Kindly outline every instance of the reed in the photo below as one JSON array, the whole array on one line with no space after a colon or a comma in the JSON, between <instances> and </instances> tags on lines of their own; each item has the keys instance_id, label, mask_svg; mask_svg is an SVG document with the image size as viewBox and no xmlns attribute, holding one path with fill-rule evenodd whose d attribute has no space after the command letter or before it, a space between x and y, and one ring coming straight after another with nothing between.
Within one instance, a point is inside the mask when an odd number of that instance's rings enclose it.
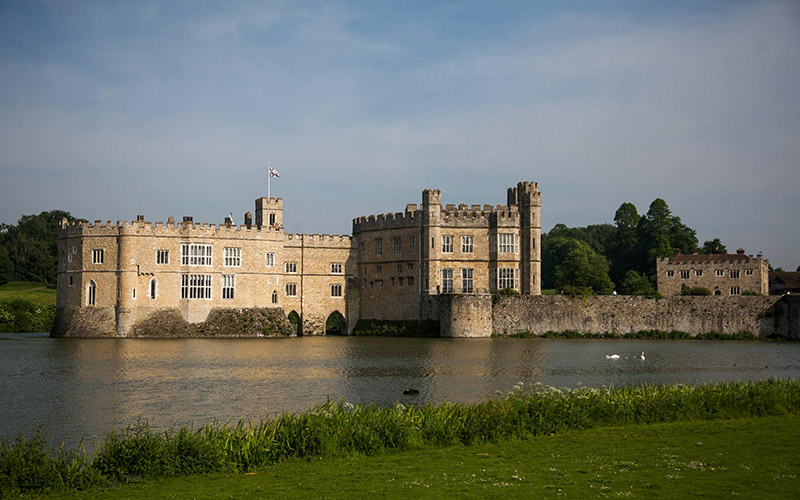
<instances>
[{"instance_id":1,"label":"reed","mask_svg":"<svg viewBox=\"0 0 800 500\"><path fill-rule=\"evenodd\" d=\"M601 426L739 418L800 413L800 380L768 380L758 382L741 382L694 386L679 385L612 388L557 388L538 385L527 387L520 383L506 393L481 404L445 404L438 406L407 406L399 404L384 409L374 405L358 406L343 402L330 402L296 413L287 413L255 423L240 421L236 424L208 423L201 427L155 432L142 419L123 430L110 433L95 456L89 460L82 451L50 453L40 434L29 440L20 438L12 445L6 440L0 442L0 494L63 488L81 488L104 481L125 482L152 477L230 471L245 472L290 458L317 458L442 446L492 443Z\"/></svg>"}]
</instances>

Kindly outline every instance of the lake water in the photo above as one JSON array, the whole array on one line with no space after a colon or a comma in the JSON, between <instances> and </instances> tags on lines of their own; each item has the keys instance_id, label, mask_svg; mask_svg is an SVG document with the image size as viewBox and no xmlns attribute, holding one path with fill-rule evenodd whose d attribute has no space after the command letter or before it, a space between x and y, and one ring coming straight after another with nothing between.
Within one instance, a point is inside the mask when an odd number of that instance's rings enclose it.
<instances>
[{"instance_id":1,"label":"lake water","mask_svg":"<svg viewBox=\"0 0 800 500\"><path fill-rule=\"evenodd\" d=\"M591 387L678 383L691 384L720 381L800 378L800 343L782 342L614 340L475 339L322 337L241 339L50 339L44 334L1 334L0 339L0 436L14 437L19 431L29 434L42 424L53 442L74 446L84 435L89 443L143 415L155 429L219 420L260 419L287 411L294 411L339 398L349 403L388 406L398 401L405 403L479 402L511 389L518 382L576 388L578 384ZM419 396L403 396L404 388L418 388ZM605 354L620 354L620 360L605 359ZM647 359L638 359L643 350Z\"/></svg>"}]
</instances>

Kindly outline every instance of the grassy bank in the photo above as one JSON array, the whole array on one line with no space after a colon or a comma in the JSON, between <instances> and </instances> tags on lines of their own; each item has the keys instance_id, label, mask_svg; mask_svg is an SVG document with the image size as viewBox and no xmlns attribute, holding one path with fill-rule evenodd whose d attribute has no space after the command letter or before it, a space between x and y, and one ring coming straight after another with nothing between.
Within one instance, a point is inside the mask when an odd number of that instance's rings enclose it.
<instances>
[{"instance_id":1,"label":"grassy bank","mask_svg":"<svg viewBox=\"0 0 800 500\"><path fill-rule=\"evenodd\" d=\"M800 488L800 459L796 450L800 447L800 417L795 415L717 421L607 427L495 444L433 448L372 456L359 455L323 460L291 460L247 474L235 473L155 479L140 483L80 492L68 492L45 497L53 499L141 499L162 498L185 499L246 498L523 498L673 498L677 497L785 499L795 497Z\"/></svg>"},{"instance_id":2,"label":"grassy bank","mask_svg":"<svg viewBox=\"0 0 800 500\"><path fill-rule=\"evenodd\" d=\"M91 485L136 481L143 478L215 473L244 473L292 459L327 458L357 454L372 455L393 451L424 450L443 446L499 443L604 426L758 417L800 413L800 381L770 381L695 386L646 386L615 389L560 389L537 386L527 389L519 385L507 394L487 402L473 405L449 404L438 406L355 407L346 403L329 403L298 413L288 414L253 424L241 422L236 425L208 424L198 428L184 428L167 432L153 432L143 423L109 435L91 460L79 451L55 453L47 449L41 437L0 443L0 493L65 488L84 488Z\"/></svg>"},{"instance_id":3,"label":"grassy bank","mask_svg":"<svg viewBox=\"0 0 800 500\"><path fill-rule=\"evenodd\" d=\"M19 299L27 301L40 306L55 306L56 302L56 290L53 288L48 288L43 284L32 282L11 282L0 286L0 302L6 302Z\"/></svg>"}]
</instances>

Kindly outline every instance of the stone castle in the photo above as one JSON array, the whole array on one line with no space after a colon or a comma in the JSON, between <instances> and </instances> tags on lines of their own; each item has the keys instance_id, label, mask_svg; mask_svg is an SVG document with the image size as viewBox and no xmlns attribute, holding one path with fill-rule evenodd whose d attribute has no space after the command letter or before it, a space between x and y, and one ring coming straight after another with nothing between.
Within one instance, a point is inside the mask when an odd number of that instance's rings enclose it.
<instances>
[{"instance_id":1,"label":"stone castle","mask_svg":"<svg viewBox=\"0 0 800 500\"><path fill-rule=\"evenodd\" d=\"M136 336L142 325L168 310L189 323L203 323L214 310L275 309L292 321L298 335L324 334L332 316L344 335L352 332L358 320L439 321L439 296L485 297L495 290L510 288L524 295L540 295L540 270L541 196L536 182L521 182L507 191L507 205L442 205L440 190L423 190L421 207L410 203L403 212L354 218L352 235L289 234L284 231L282 198L262 198L255 200L255 217L248 211L241 226L228 217L222 225L195 222L190 218L152 223L139 215L135 221L80 223L62 221L58 242L57 309L53 335L125 337ZM458 306L469 307L469 300Z\"/></svg>"}]
</instances>

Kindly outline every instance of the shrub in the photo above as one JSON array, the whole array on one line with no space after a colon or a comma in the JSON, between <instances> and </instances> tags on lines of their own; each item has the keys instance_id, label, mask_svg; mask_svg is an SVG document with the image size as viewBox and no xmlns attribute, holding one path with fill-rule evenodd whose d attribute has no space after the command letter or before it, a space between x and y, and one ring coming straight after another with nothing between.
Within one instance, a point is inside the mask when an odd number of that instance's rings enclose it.
<instances>
[{"instance_id":1,"label":"shrub","mask_svg":"<svg viewBox=\"0 0 800 500\"><path fill-rule=\"evenodd\" d=\"M702 287L689 287L685 284L681 286L680 295L685 296L710 296L711 292L708 288Z\"/></svg>"}]
</instances>

